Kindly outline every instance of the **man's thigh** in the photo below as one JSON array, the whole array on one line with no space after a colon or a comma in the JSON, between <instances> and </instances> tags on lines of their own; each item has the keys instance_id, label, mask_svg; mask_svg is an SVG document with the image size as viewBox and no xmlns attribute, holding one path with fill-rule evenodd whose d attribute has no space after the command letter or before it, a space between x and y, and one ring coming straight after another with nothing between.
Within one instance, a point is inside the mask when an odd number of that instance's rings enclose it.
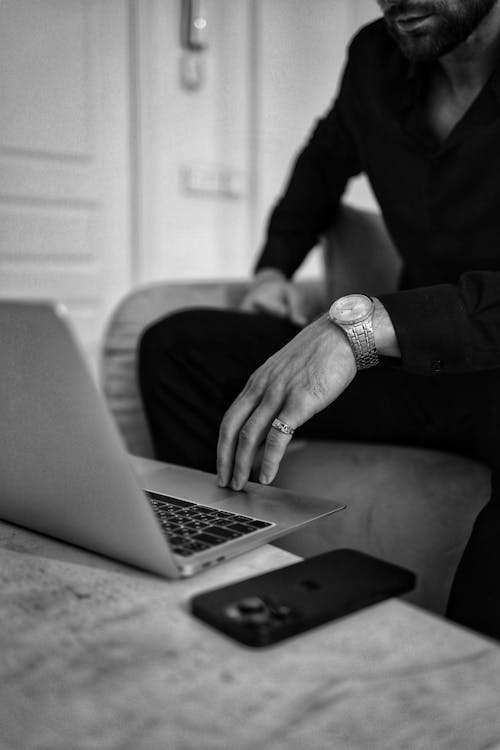
<instances>
[{"instance_id":1,"label":"man's thigh","mask_svg":"<svg viewBox=\"0 0 500 750\"><path fill-rule=\"evenodd\" d=\"M299 328L285 319L267 315L216 309L190 309L168 316L151 330L147 349L156 362L147 362L148 357L143 354L142 362L152 377L162 379L171 391L174 379L184 394L191 393L191 397L208 418L209 411L214 431L224 413L255 370L299 332ZM425 380L382 365L358 373L349 387L335 402L300 428L300 433L309 437L412 442L425 441L433 411Z\"/></svg>"},{"instance_id":2,"label":"man's thigh","mask_svg":"<svg viewBox=\"0 0 500 750\"><path fill-rule=\"evenodd\" d=\"M383 362L378 366L358 373L346 390L328 407L314 417L300 429L300 434L307 437L383 442L431 447L467 453L474 453L473 409L464 394L473 381L465 378L427 377L408 373L389 363Z\"/></svg>"},{"instance_id":3,"label":"man's thigh","mask_svg":"<svg viewBox=\"0 0 500 750\"><path fill-rule=\"evenodd\" d=\"M300 329L286 320L271 316L234 310L206 308L193 308L175 312L156 322L145 331L139 344L139 367L142 381L163 379L166 360L173 362L182 374L188 376L198 387L203 380L211 381L219 387L230 391L230 397L235 397L245 384L248 378L264 361L296 335Z\"/></svg>"},{"instance_id":4,"label":"man's thigh","mask_svg":"<svg viewBox=\"0 0 500 750\"><path fill-rule=\"evenodd\" d=\"M308 437L389 442L429 446L474 453L474 447L484 430L476 426L481 420L478 415L492 413L489 404L478 403L478 394L487 394L487 400L500 391L490 376L482 376L491 385L478 385L481 376L445 376L425 377L407 373L386 359L379 366L359 372L344 393L333 403L302 426L296 433ZM154 326L148 349L155 361L143 355L141 368L166 380L171 377L162 356L162 350L183 364L178 378L184 394L191 390L196 395L200 390L201 402L209 402L214 434L224 411L245 385L247 379L264 361L296 335L300 329L286 320L271 316L250 314L245 312L209 309L194 309L174 314ZM494 426L487 429L487 435L496 431Z\"/></svg>"},{"instance_id":5,"label":"man's thigh","mask_svg":"<svg viewBox=\"0 0 500 750\"><path fill-rule=\"evenodd\" d=\"M471 413L474 409L467 394L478 390L474 386L474 376L444 376L426 377L407 373L391 360L383 358L379 366L359 372L344 393L333 403L302 426L297 433L307 437L368 441L379 441L428 446L470 453L473 449ZM211 310L203 312L203 325L194 324L195 319L200 322L200 310L182 314L180 321L184 341L192 350L192 357L197 358L200 375L204 370L207 378L215 376L223 396L215 401L225 409L242 389L250 375L267 359L299 332L299 328L286 320L271 316L250 314L236 311Z\"/></svg>"}]
</instances>

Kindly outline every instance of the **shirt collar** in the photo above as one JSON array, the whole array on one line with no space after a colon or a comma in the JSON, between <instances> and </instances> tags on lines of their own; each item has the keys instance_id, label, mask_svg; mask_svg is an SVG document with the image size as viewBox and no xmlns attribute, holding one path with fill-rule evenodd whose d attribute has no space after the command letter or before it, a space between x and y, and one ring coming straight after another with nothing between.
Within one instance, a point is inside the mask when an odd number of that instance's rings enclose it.
<instances>
[{"instance_id":1,"label":"shirt collar","mask_svg":"<svg viewBox=\"0 0 500 750\"><path fill-rule=\"evenodd\" d=\"M402 95L400 99L400 107L401 111L406 110L415 105L419 98L430 69L430 63L411 61L406 60L406 69L404 72L404 86ZM500 112L500 52L497 57L497 60L491 75L485 86L490 88L494 95Z\"/></svg>"},{"instance_id":2,"label":"shirt collar","mask_svg":"<svg viewBox=\"0 0 500 750\"><path fill-rule=\"evenodd\" d=\"M410 61L405 60L406 67L403 71L402 86L402 94L399 99L399 108L401 112L407 111L413 107L420 99L423 87L427 78L429 68L429 64L421 62Z\"/></svg>"}]
</instances>

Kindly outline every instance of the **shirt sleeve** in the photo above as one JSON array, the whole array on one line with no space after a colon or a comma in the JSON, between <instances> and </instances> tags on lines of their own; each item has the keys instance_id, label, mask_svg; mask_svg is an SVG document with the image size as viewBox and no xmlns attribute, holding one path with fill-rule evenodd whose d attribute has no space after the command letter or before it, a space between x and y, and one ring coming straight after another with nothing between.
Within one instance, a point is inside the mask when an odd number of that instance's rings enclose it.
<instances>
[{"instance_id":1,"label":"shirt sleeve","mask_svg":"<svg viewBox=\"0 0 500 750\"><path fill-rule=\"evenodd\" d=\"M348 60L336 101L325 117L319 120L308 142L297 157L284 193L275 206L271 214L267 229L267 237L255 270L268 267L277 268L290 278L300 265L309 251L318 243L320 237L332 223L341 197L350 178L362 171L356 146L345 124L344 111L349 107L353 97L349 81L350 64Z\"/></svg>"},{"instance_id":2,"label":"shirt sleeve","mask_svg":"<svg viewBox=\"0 0 500 750\"><path fill-rule=\"evenodd\" d=\"M401 367L410 372L425 375L469 373L490 369L500 368L500 272L473 271L462 274L457 284L440 284L401 291L379 296L380 300L385 306L394 326L401 354Z\"/></svg>"}]
</instances>

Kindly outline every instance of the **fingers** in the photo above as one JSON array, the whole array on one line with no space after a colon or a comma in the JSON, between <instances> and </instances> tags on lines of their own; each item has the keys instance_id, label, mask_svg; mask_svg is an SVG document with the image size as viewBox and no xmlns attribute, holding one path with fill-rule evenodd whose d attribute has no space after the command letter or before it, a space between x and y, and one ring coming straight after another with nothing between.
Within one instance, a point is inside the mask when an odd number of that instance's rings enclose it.
<instances>
[{"instance_id":1,"label":"fingers","mask_svg":"<svg viewBox=\"0 0 500 750\"><path fill-rule=\"evenodd\" d=\"M246 295L240 305L240 309L255 312L264 312L278 317L287 318L300 327L306 325L307 319L304 313L302 297L295 285L285 280L267 282L263 282Z\"/></svg>"},{"instance_id":2,"label":"fingers","mask_svg":"<svg viewBox=\"0 0 500 750\"><path fill-rule=\"evenodd\" d=\"M262 312L267 313L281 317L288 317L288 303L284 291L285 285L281 283L278 286L276 283L268 284L263 283L262 285L251 291L246 295L240 305L240 309L253 312Z\"/></svg>"},{"instance_id":3,"label":"fingers","mask_svg":"<svg viewBox=\"0 0 500 750\"><path fill-rule=\"evenodd\" d=\"M238 435L251 410L252 406L251 401L245 398L243 391L223 417L219 431L217 450L217 481L220 487L225 487L232 481L234 460L237 444Z\"/></svg>"},{"instance_id":4,"label":"fingers","mask_svg":"<svg viewBox=\"0 0 500 750\"><path fill-rule=\"evenodd\" d=\"M247 420L240 430L235 451L231 484L233 489L241 489L249 479L256 453L269 429L270 424L279 407L281 399L273 397L268 393L266 398Z\"/></svg>"},{"instance_id":5,"label":"fingers","mask_svg":"<svg viewBox=\"0 0 500 750\"><path fill-rule=\"evenodd\" d=\"M284 299L265 299L267 300L256 299L254 301L252 309L258 312L262 312L284 318L288 316L288 307Z\"/></svg>"},{"instance_id":6,"label":"fingers","mask_svg":"<svg viewBox=\"0 0 500 750\"><path fill-rule=\"evenodd\" d=\"M304 312L302 295L295 285L283 279L277 280L264 281L249 291L240 304L240 309L253 312L262 312L288 319L300 327L304 327L307 323L307 318Z\"/></svg>"},{"instance_id":7,"label":"fingers","mask_svg":"<svg viewBox=\"0 0 500 750\"><path fill-rule=\"evenodd\" d=\"M240 433L243 431L242 443L247 443L247 451L251 450L253 440L252 436L259 432L260 420L253 420L247 428L243 429L244 425L257 407L265 390L265 385L260 381L257 371L248 381L245 387L224 415L220 427L217 448L217 481L220 486L226 486L232 481L234 473L233 469L235 457L239 442Z\"/></svg>"},{"instance_id":8,"label":"fingers","mask_svg":"<svg viewBox=\"0 0 500 750\"><path fill-rule=\"evenodd\" d=\"M282 399L279 393L271 387L267 389L250 381L245 389L226 413L221 424L217 449L217 464L218 482L221 487L230 484L233 489L241 489L248 480L257 449L262 441L276 412L279 408Z\"/></svg>"},{"instance_id":9,"label":"fingers","mask_svg":"<svg viewBox=\"0 0 500 750\"><path fill-rule=\"evenodd\" d=\"M218 475L220 487L230 485L233 490L241 490L249 478L257 450L266 436L259 477L259 483L270 484L275 478L284 455L292 438L291 434L271 426L276 417L286 427L292 428L292 432L306 422L316 411L314 400L306 393L285 396L284 391L274 391L270 388L259 403L252 408L248 399L233 405L224 418L220 431L218 449Z\"/></svg>"},{"instance_id":10,"label":"fingers","mask_svg":"<svg viewBox=\"0 0 500 750\"><path fill-rule=\"evenodd\" d=\"M272 482L276 476L282 459L292 439L292 434L287 434L272 426L268 432L266 440L265 447L260 469L259 480L262 484L268 484ZM293 418L281 413L278 420L295 429L291 421Z\"/></svg>"},{"instance_id":11,"label":"fingers","mask_svg":"<svg viewBox=\"0 0 500 750\"><path fill-rule=\"evenodd\" d=\"M249 380L246 387L227 412L222 422L218 442L218 480L221 487L230 484L233 489L241 489L249 477L256 450L267 433L267 438L261 466L260 482L267 483L273 481L291 438L271 427L272 421L277 415L293 428L299 427L333 401L345 390L356 374L356 368L351 348L345 337L340 333L336 334L325 314L306 327L263 364Z\"/></svg>"},{"instance_id":12,"label":"fingers","mask_svg":"<svg viewBox=\"0 0 500 750\"><path fill-rule=\"evenodd\" d=\"M242 310L251 311L253 310L253 300L251 295L246 295L243 299L239 304L239 308Z\"/></svg>"},{"instance_id":13,"label":"fingers","mask_svg":"<svg viewBox=\"0 0 500 750\"><path fill-rule=\"evenodd\" d=\"M280 410L282 399L278 394L273 394L270 390L253 411L249 399L244 397L237 401L226 414L221 425L218 446L218 482L220 486L230 485L233 490L241 490L248 481L257 450L267 432L267 436L259 477L260 483L269 484L275 478L281 461L292 438L292 434L287 434L271 426L276 414L280 413L279 420L293 429L305 420L294 414L294 410L287 410L286 405Z\"/></svg>"}]
</instances>

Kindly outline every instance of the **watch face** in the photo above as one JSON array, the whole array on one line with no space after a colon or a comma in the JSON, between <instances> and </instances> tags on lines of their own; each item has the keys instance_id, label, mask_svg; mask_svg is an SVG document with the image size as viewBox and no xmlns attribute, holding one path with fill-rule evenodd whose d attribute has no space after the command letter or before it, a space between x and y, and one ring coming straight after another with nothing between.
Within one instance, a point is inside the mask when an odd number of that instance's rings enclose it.
<instances>
[{"instance_id":1,"label":"watch face","mask_svg":"<svg viewBox=\"0 0 500 750\"><path fill-rule=\"evenodd\" d=\"M358 294L355 294L342 297L334 302L330 310L330 317L335 321L345 324L350 324L359 322L369 316L372 311L374 306L372 300L367 296Z\"/></svg>"}]
</instances>

